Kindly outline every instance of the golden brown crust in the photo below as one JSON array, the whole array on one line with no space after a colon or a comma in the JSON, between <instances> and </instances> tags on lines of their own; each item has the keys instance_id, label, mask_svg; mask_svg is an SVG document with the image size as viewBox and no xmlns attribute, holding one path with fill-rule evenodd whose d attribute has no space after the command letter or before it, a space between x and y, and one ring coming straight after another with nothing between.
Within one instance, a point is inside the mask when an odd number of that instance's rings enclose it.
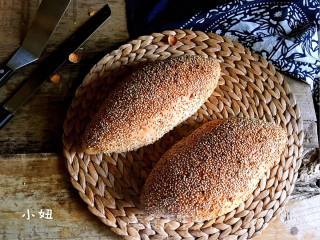
<instances>
[{"instance_id":1,"label":"golden brown crust","mask_svg":"<svg viewBox=\"0 0 320 240\"><path fill-rule=\"evenodd\" d=\"M212 59L205 58L198 56L183 56L145 64L122 81L117 84L107 97L97 113L87 127L82 138L82 142L83 150L88 153L107 152L121 152L133 150L152 143L159 139L166 133L197 111L200 106L209 98L217 84L220 73L220 67L218 62Z\"/></svg>"},{"instance_id":2,"label":"golden brown crust","mask_svg":"<svg viewBox=\"0 0 320 240\"><path fill-rule=\"evenodd\" d=\"M197 220L204 220L218 217L231 211L245 201L254 190L266 171L279 161L287 140L286 132L279 126L258 120L236 119L210 121L176 144L163 155L150 174L147 179L141 196L141 200L147 213L169 217L190 218Z\"/></svg>"}]
</instances>

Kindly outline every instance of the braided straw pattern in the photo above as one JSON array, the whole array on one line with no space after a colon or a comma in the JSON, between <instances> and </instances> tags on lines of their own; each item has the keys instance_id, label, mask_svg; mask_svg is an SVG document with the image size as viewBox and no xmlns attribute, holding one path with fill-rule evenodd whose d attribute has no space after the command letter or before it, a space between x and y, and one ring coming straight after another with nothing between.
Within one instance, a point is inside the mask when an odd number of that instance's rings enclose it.
<instances>
[{"instance_id":1,"label":"braided straw pattern","mask_svg":"<svg viewBox=\"0 0 320 240\"><path fill-rule=\"evenodd\" d=\"M127 239L179 239L183 238L216 239L245 239L254 237L278 214L293 189L301 161L303 136L302 123L299 110L287 84L273 66L258 55L252 53L240 44L212 33L196 32L188 30L173 30L141 37L126 44L108 54L93 67L76 93L65 120L63 141L65 158L73 186L78 190L81 197L87 204L90 211L95 215L115 233ZM211 119L235 117L257 118L277 123L287 130L288 143L279 163L268 171L248 200L232 211L216 219L202 222L179 222L174 219L156 218L146 215L139 209L138 197L143 184L153 165L172 144L202 123ZM138 150L121 154L110 154L86 155L78 150L79 138L86 124L97 109L112 82L120 78L123 72L120 66L146 61L160 60L184 54L199 55L218 59L221 63L222 73L218 86L210 98L195 114L156 143Z\"/></svg>"}]
</instances>

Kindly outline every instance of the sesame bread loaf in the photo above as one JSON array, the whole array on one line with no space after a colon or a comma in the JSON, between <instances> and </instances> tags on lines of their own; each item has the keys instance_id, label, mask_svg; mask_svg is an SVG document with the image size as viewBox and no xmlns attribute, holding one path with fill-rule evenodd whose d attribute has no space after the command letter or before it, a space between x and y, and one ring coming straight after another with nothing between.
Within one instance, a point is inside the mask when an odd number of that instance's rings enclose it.
<instances>
[{"instance_id":1,"label":"sesame bread loaf","mask_svg":"<svg viewBox=\"0 0 320 240\"><path fill-rule=\"evenodd\" d=\"M171 58L161 61L147 63L131 73L116 85L111 91L98 111L86 128L81 140L83 151L90 154L101 152L109 153L130 151L152 143L156 141L173 128L196 112L200 107L210 96L217 85L220 74L220 66L218 62L212 59L198 56L183 56L181 57Z\"/></svg>"},{"instance_id":2,"label":"sesame bread loaf","mask_svg":"<svg viewBox=\"0 0 320 240\"><path fill-rule=\"evenodd\" d=\"M285 131L279 126L258 120L236 118L227 120L214 120L204 124L188 136L177 143L163 155L151 172L147 179L140 197L142 205L147 213L159 216L204 220L215 218L230 212L247 199L257 186L258 182L269 169L280 160L280 155L284 150L287 139Z\"/></svg>"}]
</instances>

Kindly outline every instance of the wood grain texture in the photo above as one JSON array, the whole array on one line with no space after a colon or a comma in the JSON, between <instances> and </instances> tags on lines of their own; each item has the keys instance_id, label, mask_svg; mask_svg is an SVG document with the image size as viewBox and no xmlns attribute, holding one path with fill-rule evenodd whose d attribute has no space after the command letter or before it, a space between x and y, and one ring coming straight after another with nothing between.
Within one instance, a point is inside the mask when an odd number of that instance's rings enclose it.
<instances>
[{"instance_id":1,"label":"wood grain texture","mask_svg":"<svg viewBox=\"0 0 320 240\"><path fill-rule=\"evenodd\" d=\"M0 239L107 239L117 239L115 235L94 216L86 209L86 204L82 202L69 181L64 164L64 160L55 155L46 154L36 155L14 155L0 158L0 163L2 167L0 169ZM37 212L42 209L52 209L53 213L53 220L40 219ZM22 217L23 213L27 213L27 209L36 216L28 220Z\"/></svg>"},{"instance_id":2,"label":"wood grain texture","mask_svg":"<svg viewBox=\"0 0 320 240\"><path fill-rule=\"evenodd\" d=\"M288 82L290 86L291 90L295 95L297 103L300 108L301 114L304 124L305 137L304 140L304 146L307 150L312 149L319 147L317 131L317 121L312 96L311 89L309 85L305 83L300 81L284 75L284 77Z\"/></svg>"},{"instance_id":3,"label":"wood grain texture","mask_svg":"<svg viewBox=\"0 0 320 240\"><path fill-rule=\"evenodd\" d=\"M69 181L69 177L62 158L55 154L21 154L17 155L1 155L0 160L0 201L0 239L8 240L15 239L120 239L86 209L86 205L81 199ZM303 200L291 200L286 207L284 212L263 231L262 235L256 238L261 240L304 239L320 239L320 194L317 194ZM47 208L53 210L53 220L38 219L37 212ZM22 217L22 213L26 213L27 209L33 212L36 216L29 221ZM299 172L306 170L303 166Z\"/></svg>"},{"instance_id":4,"label":"wood grain texture","mask_svg":"<svg viewBox=\"0 0 320 240\"><path fill-rule=\"evenodd\" d=\"M19 111L14 118L6 127L1 130L0 139L0 153L57 152L61 147L62 124L66 110L73 95L74 91L93 64L109 51L122 43L128 39L128 35L126 27L124 4L124 0L112 0L108 2L112 11L112 16L82 47L78 52L83 57L79 64L66 63L59 71L62 76L62 81L58 84L54 84L48 81L44 83L39 92L22 108ZM25 34L25 29L31 22L40 1L34 0L24 1L8 0L0 0L0 33L4 32L7 34L0 34L0 62L6 61L13 52L17 49ZM48 54L86 20L89 18L89 12L98 10L107 2L99 0L73 0L49 42L44 56ZM16 73L4 87L0 89L0 102L7 98L22 81L27 77L35 66L29 66Z\"/></svg>"},{"instance_id":5,"label":"wood grain texture","mask_svg":"<svg viewBox=\"0 0 320 240\"><path fill-rule=\"evenodd\" d=\"M14 118L6 127L1 130L0 139L0 153L24 153L47 152L55 152L60 151L61 145L62 123L67 109L76 87L82 80L84 76L95 62L106 53L128 39L128 35L126 25L124 0L112 0L108 2L112 10L112 16L98 32L91 37L79 52L82 56L82 60L77 64L68 63L59 70L63 80L58 84L54 84L48 81L44 83L39 92L18 112ZM38 0L21 1L13 0L0 0L0 32L6 32L6 34L0 34L0 62L4 62L11 55L21 42L25 34L28 25L30 24L40 1ZM73 0L66 14L57 28L52 38L49 42L47 51L44 55L51 51L64 39L69 35L89 17L89 12L98 10L106 2L99 0ZM299 81L287 78L290 85L297 98L297 101L301 108L302 117L304 120L305 136L305 147L309 148L313 148L318 145L315 115L312 99L310 87L306 84ZM24 69L15 74L6 86L0 89L0 101L3 101L6 97L10 95L22 80L27 77L33 68L33 66Z\"/></svg>"},{"instance_id":6,"label":"wood grain texture","mask_svg":"<svg viewBox=\"0 0 320 240\"><path fill-rule=\"evenodd\" d=\"M308 152L304 157L301 169L300 168L298 179L296 183L294 192L291 196L292 199L298 200L302 200L313 197L319 195L320 195L320 161L319 148L316 149Z\"/></svg>"},{"instance_id":7,"label":"wood grain texture","mask_svg":"<svg viewBox=\"0 0 320 240\"><path fill-rule=\"evenodd\" d=\"M295 200L289 201L284 210L275 220L271 222L269 226L263 231L261 235L255 238L255 240L267 240L265 239L280 240L286 239L291 240L316 240L320 239L320 195L318 195L303 201Z\"/></svg>"}]
</instances>

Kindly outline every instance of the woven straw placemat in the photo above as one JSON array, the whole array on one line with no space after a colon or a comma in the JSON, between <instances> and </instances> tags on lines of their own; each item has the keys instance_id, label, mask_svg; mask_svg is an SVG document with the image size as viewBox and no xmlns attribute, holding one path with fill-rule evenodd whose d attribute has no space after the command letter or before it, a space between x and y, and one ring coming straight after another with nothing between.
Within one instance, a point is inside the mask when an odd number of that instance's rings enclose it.
<instances>
[{"instance_id":1,"label":"woven straw placemat","mask_svg":"<svg viewBox=\"0 0 320 240\"><path fill-rule=\"evenodd\" d=\"M301 162L303 136L302 123L299 110L287 84L273 66L260 56L252 53L240 44L212 33L196 32L189 30L173 30L141 37L126 44L108 54L93 67L77 90L66 117L64 125L64 153L72 184L79 192L80 196L87 204L90 211L95 215L115 233L129 239L178 239L182 238L217 239L245 239L254 237L277 215L292 191L297 177L297 172ZM248 200L232 211L216 219L202 222L180 222L173 219L153 218L139 210L139 194L146 178L152 167L164 152L176 141L187 134L202 123L211 119L235 117L259 118L279 124L287 130L288 142L279 164L268 171ZM84 128L97 109L112 83L122 77L127 65L135 64L142 61L154 61L179 56L184 54L194 54L218 59L221 63L222 73L218 86L212 95L198 112L154 144L134 151L121 154L109 154L87 155L78 150L79 138Z\"/></svg>"}]
</instances>

